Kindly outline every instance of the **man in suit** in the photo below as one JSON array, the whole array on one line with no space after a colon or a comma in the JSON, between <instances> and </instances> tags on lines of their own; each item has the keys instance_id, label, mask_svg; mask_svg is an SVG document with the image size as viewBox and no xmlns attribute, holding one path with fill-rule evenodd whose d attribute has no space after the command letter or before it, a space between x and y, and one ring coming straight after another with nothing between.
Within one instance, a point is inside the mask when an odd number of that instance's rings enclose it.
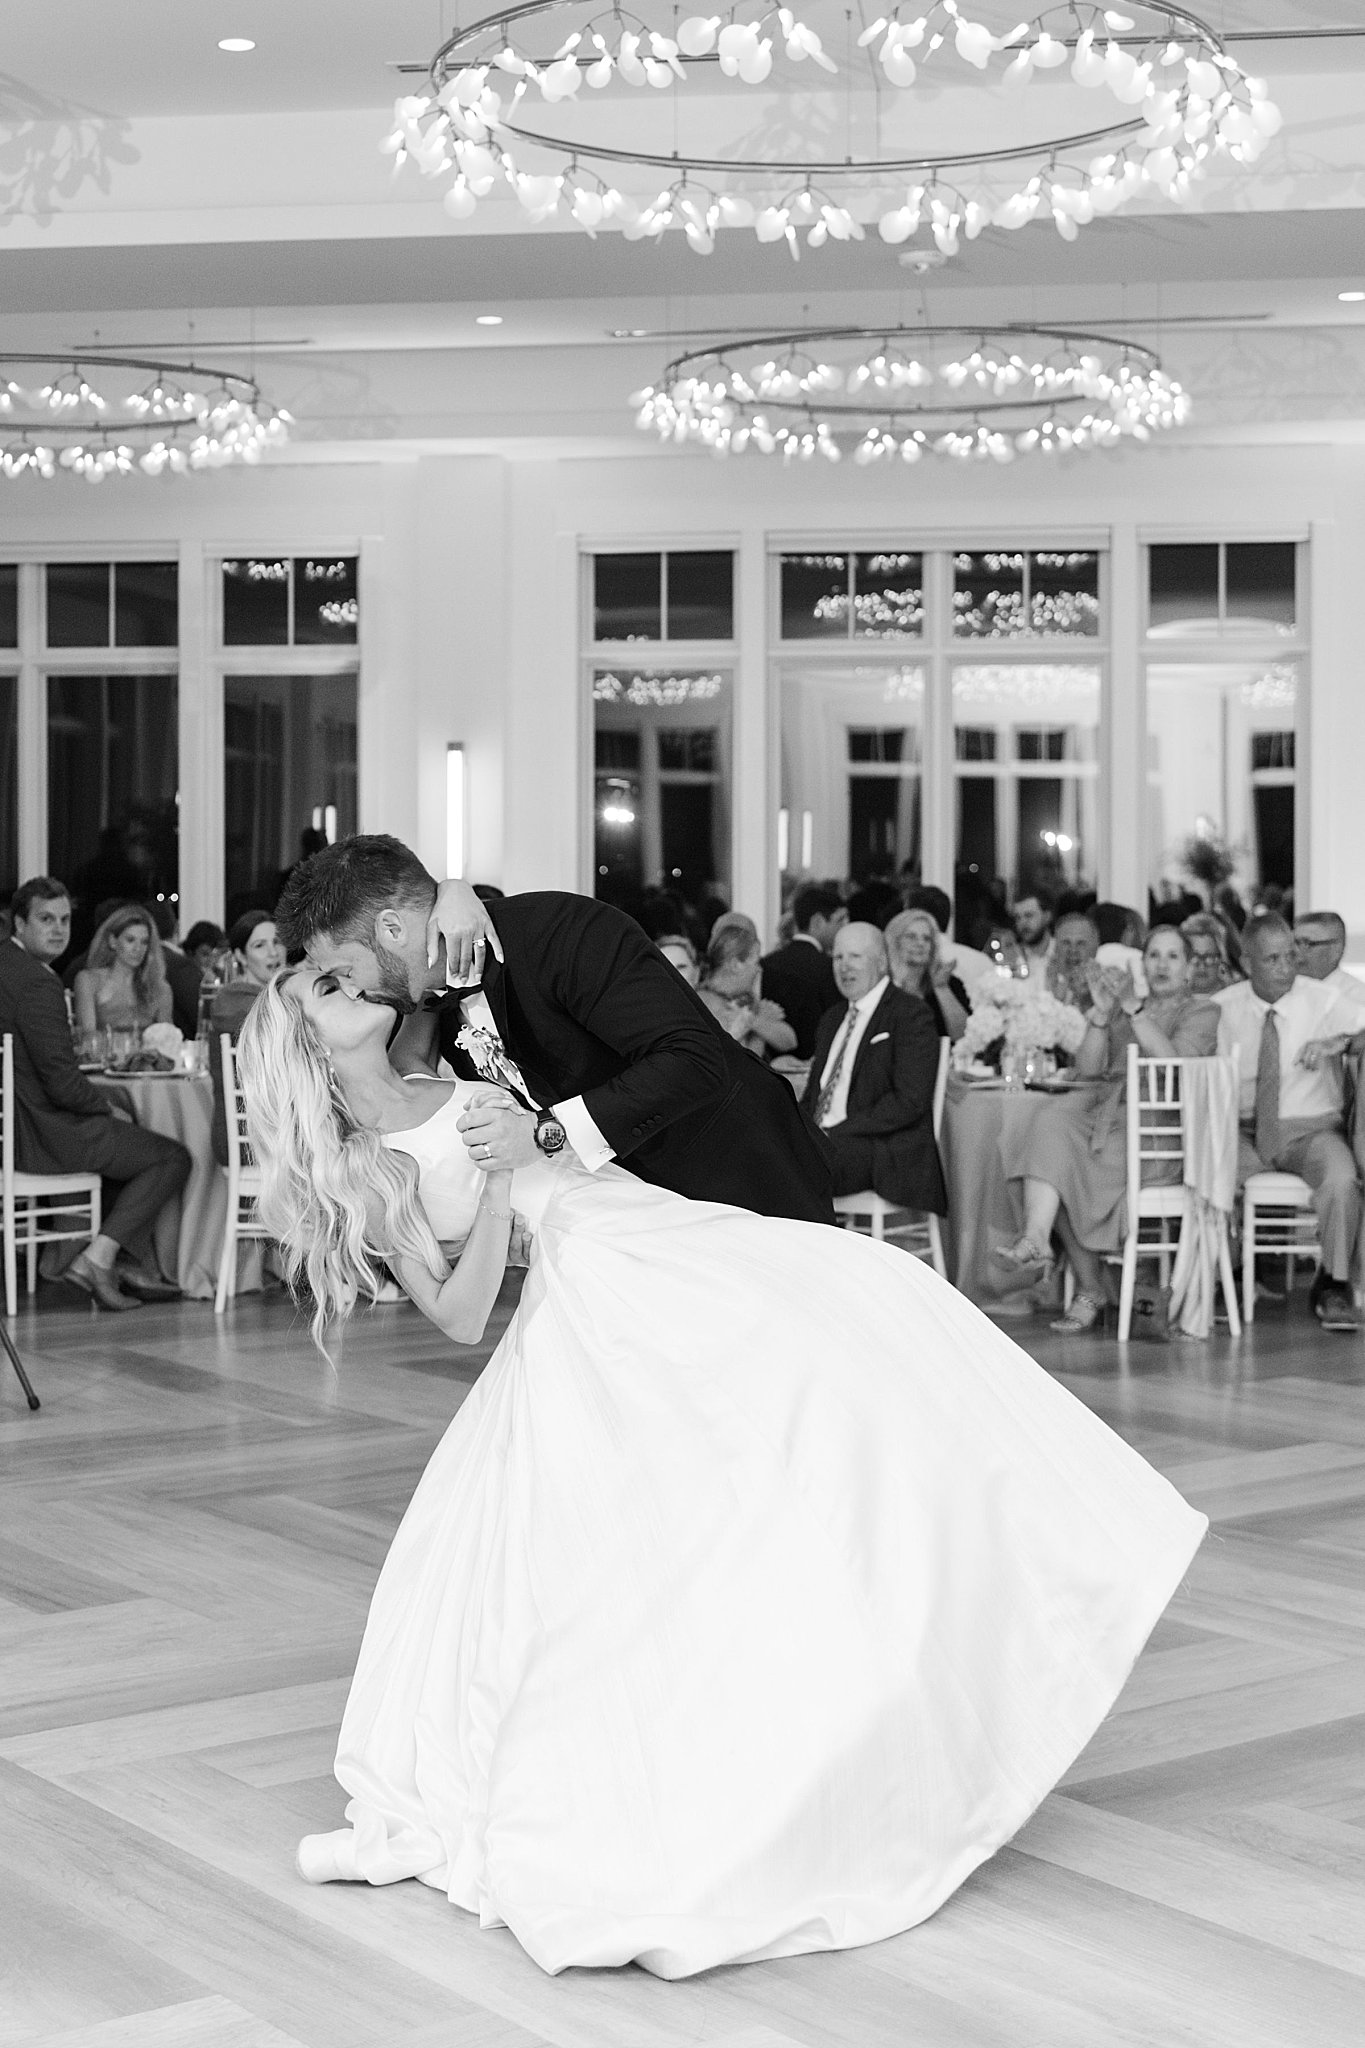
<instances>
[{"instance_id":1,"label":"man in suit","mask_svg":"<svg viewBox=\"0 0 1365 2048\"><path fill-rule=\"evenodd\" d=\"M837 932L847 916L836 888L829 884L809 881L798 886L791 901L794 937L761 960L761 985L764 996L778 1003L797 1036L795 1057L808 1061L812 1058L818 1025L823 1014L839 1000L829 955Z\"/></svg>"},{"instance_id":2,"label":"man in suit","mask_svg":"<svg viewBox=\"0 0 1365 2048\"><path fill-rule=\"evenodd\" d=\"M614 1158L642 1178L692 1198L729 1203L764 1214L833 1223L827 1157L804 1122L788 1084L730 1039L636 923L607 904L559 892L539 892L490 901L482 908L503 949L503 961L485 956L479 985L448 988L444 946L430 962L427 931L437 894L434 880L401 841L378 835L344 839L296 869L275 909L280 939L357 996L391 1005L409 1020L392 1050L397 1063L439 1050L464 1079L489 1078L514 1091L516 1106L466 1112L459 1127L476 1160L490 1168L523 1166L570 1148L590 1171Z\"/></svg>"},{"instance_id":3,"label":"man in suit","mask_svg":"<svg viewBox=\"0 0 1365 2048\"><path fill-rule=\"evenodd\" d=\"M945 1215L946 1190L932 1126L932 1107L940 1044L928 1005L890 982L885 938L875 926L852 922L841 929L834 942L833 969L842 1002L822 1019L802 1106L833 1151L836 1195L872 1190L898 1206Z\"/></svg>"},{"instance_id":4,"label":"man in suit","mask_svg":"<svg viewBox=\"0 0 1365 2048\"><path fill-rule=\"evenodd\" d=\"M143 1302L177 1299L180 1290L157 1273L150 1248L152 1224L165 1203L177 1197L190 1174L190 1155L179 1143L114 1115L115 1103L132 1116L126 1091L98 1091L80 1071L73 1047L64 991L51 964L65 951L70 938L71 904L64 884L46 876L25 882L12 898L13 937L0 947L0 1032L13 1038L16 1167L31 1173L96 1173L118 1189L104 1216L101 1231L62 1274L108 1310L128 1310Z\"/></svg>"}]
</instances>

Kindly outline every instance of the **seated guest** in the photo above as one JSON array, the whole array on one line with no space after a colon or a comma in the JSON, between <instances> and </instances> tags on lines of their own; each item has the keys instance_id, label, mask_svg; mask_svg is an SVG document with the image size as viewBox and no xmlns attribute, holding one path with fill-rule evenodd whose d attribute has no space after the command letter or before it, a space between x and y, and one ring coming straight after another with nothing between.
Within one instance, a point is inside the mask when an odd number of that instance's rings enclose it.
<instances>
[{"instance_id":1,"label":"seated guest","mask_svg":"<svg viewBox=\"0 0 1365 2048\"><path fill-rule=\"evenodd\" d=\"M761 994L761 946L753 922L739 913L726 913L714 926L707 950L705 970L697 992L725 1030L748 1050L765 1059L794 1051L797 1034L786 1022L780 1005Z\"/></svg>"},{"instance_id":2,"label":"seated guest","mask_svg":"<svg viewBox=\"0 0 1365 2048\"><path fill-rule=\"evenodd\" d=\"M1219 917L1212 913L1201 911L1183 920L1179 928L1190 942L1192 961L1191 988L1195 994L1212 997L1238 979L1229 951L1227 928Z\"/></svg>"},{"instance_id":3,"label":"seated guest","mask_svg":"<svg viewBox=\"0 0 1365 2048\"><path fill-rule=\"evenodd\" d=\"M939 935L939 954L969 993L982 976L997 972L996 962L988 955L947 936L952 918L952 904L947 892L933 885L922 884L908 890L905 908L927 910L934 919Z\"/></svg>"},{"instance_id":4,"label":"seated guest","mask_svg":"<svg viewBox=\"0 0 1365 2048\"><path fill-rule=\"evenodd\" d=\"M891 980L898 988L923 1000L931 1011L937 1036L958 1040L966 1028L969 1001L964 988L940 953L938 925L928 910L908 909L892 918L885 930Z\"/></svg>"},{"instance_id":5,"label":"seated guest","mask_svg":"<svg viewBox=\"0 0 1365 2048\"><path fill-rule=\"evenodd\" d=\"M235 978L219 986L213 993L210 1010L211 1041L210 1070L213 1085L212 1140L215 1159L225 1166L228 1159L226 1111L219 1035L227 1034L235 1047L243 1024L263 987L286 963L286 952L277 935L273 913L262 909L248 911L236 920L227 936Z\"/></svg>"},{"instance_id":6,"label":"seated guest","mask_svg":"<svg viewBox=\"0 0 1365 2048\"><path fill-rule=\"evenodd\" d=\"M186 1039L193 1039L197 1033L199 989L202 977L200 967L176 942L176 913L173 905L163 900L150 904L149 909L161 943L165 973L172 997L171 1019Z\"/></svg>"},{"instance_id":7,"label":"seated guest","mask_svg":"<svg viewBox=\"0 0 1365 2048\"><path fill-rule=\"evenodd\" d=\"M1088 978L1092 998L1085 1037L1075 1059L1078 1074L1107 1082L1107 1086L1046 1102L1024 1128L1006 1123L999 1143L1006 1179L1022 1183L1024 1232L1014 1246L996 1251L995 1259L1031 1280L1043 1277L1052 1264L1051 1238L1057 1232L1079 1286L1067 1315L1050 1326L1063 1335L1091 1329L1105 1308L1100 1255L1120 1250L1126 1231L1126 1124L1124 1102L1128 1044L1134 1041L1148 1057L1209 1057L1217 1048L1220 1019L1215 1005L1192 994L1189 942L1177 927L1155 926L1149 936L1142 956L1148 994L1143 1000L1128 972L1090 962Z\"/></svg>"},{"instance_id":8,"label":"seated guest","mask_svg":"<svg viewBox=\"0 0 1365 2048\"><path fill-rule=\"evenodd\" d=\"M656 942L660 951L676 969L690 988L697 989L700 978L700 965L696 949L689 937L682 932L662 935Z\"/></svg>"},{"instance_id":9,"label":"seated guest","mask_svg":"<svg viewBox=\"0 0 1365 2048\"><path fill-rule=\"evenodd\" d=\"M1088 913L1071 911L1058 917L1054 930L1052 950L1047 969L1046 984L1048 991L1060 1001L1079 1009L1088 1008L1090 999L1087 969L1096 958L1100 942L1096 925ZM1112 964L1127 965L1126 960Z\"/></svg>"},{"instance_id":10,"label":"seated guest","mask_svg":"<svg viewBox=\"0 0 1365 2048\"><path fill-rule=\"evenodd\" d=\"M1365 983L1342 966L1347 936L1345 923L1337 912L1310 912L1294 920L1297 973L1331 988L1365 1013Z\"/></svg>"},{"instance_id":11,"label":"seated guest","mask_svg":"<svg viewBox=\"0 0 1365 2048\"><path fill-rule=\"evenodd\" d=\"M1310 1307L1319 1322L1328 1329L1353 1330L1360 1326L1351 1284L1352 1262L1361 1219L1361 1195L1354 1154L1344 1132L1345 1099L1341 1055L1365 1046L1359 1004L1329 984L1298 973L1294 935L1283 919L1270 911L1247 921L1244 957L1250 979L1223 990L1215 999L1221 1014L1219 1049L1239 1048L1241 1077L1239 1183L1252 1173L1268 1169L1297 1174L1313 1189L1323 1259L1310 1291Z\"/></svg>"},{"instance_id":12,"label":"seated guest","mask_svg":"<svg viewBox=\"0 0 1365 2048\"><path fill-rule=\"evenodd\" d=\"M77 1027L85 1033L105 1028L142 1030L154 1023L171 1020L173 997L166 977L160 940L148 908L140 905L124 905L105 919L93 936L85 966L76 976L73 989Z\"/></svg>"},{"instance_id":13,"label":"seated guest","mask_svg":"<svg viewBox=\"0 0 1365 2048\"><path fill-rule=\"evenodd\" d=\"M1044 980L1051 956L1053 908L1052 898L1044 890L1030 890L1016 897L1011 914L1013 932L1018 952L1018 961L1012 969L1018 978Z\"/></svg>"},{"instance_id":14,"label":"seated guest","mask_svg":"<svg viewBox=\"0 0 1365 2048\"><path fill-rule=\"evenodd\" d=\"M834 938L833 968L841 1002L821 1020L802 1107L826 1138L833 1157L836 1195L873 1190L897 1206L943 1215L947 1208L945 1185L931 1121L939 1054L939 1036L926 1003L892 984L884 935L875 926L850 922Z\"/></svg>"},{"instance_id":15,"label":"seated guest","mask_svg":"<svg viewBox=\"0 0 1365 2048\"><path fill-rule=\"evenodd\" d=\"M151 1251L151 1227L164 1204L177 1198L190 1172L190 1154L174 1141L114 1115L115 1101L130 1116L132 1104L125 1090L96 1089L80 1071L73 1048L64 992L51 964L67 948L70 932L70 899L62 882L41 876L23 884L13 897L13 937L0 950L0 1033L14 1037L15 1161L19 1171L48 1174L97 1173L118 1190L105 1208L101 1232L63 1274L107 1310L129 1310L144 1301L177 1299L179 1290L157 1273Z\"/></svg>"},{"instance_id":16,"label":"seated guest","mask_svg":"<svg viewBox=\"0 0 1365 2048\"><path fill-rule=\"evenodd\" d=\"M761 985L766 995L778 1005L795 1034L795 1055L805 1061L811 1058L820 1017L839 1000L829 956L838 930L847 917L837 889L831 884L810 881L796 887L790 908L795 930L789 941L761 958Z\"/></svg>"},{"instance_id":17,"label":"seated guest","mask_svg":"<svg viewBox=\"0 0 1365 2048\"><path fill-rule=\"evenodd\" d=\"M210 975L213 970L220 951L225 942L225 936L220 927L208 920L200 920L191 927L184 940L184 951L197 967L201 981Z\"/></svg>"}]
</instances>

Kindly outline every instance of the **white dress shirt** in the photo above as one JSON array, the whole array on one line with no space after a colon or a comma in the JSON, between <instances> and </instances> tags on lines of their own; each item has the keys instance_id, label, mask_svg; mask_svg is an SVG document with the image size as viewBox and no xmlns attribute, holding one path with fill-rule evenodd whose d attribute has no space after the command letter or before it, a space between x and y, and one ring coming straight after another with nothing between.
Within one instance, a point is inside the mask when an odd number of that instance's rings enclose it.
<instances>
[{"instance_id":1,"label":"white dress shirt","mask_svg":"<svg viewBox=\"0 0 1365 2048\"><path fill-rule=\"evenodd\" d=\"M1322 986L1333 989L1347 1001L1353 1004L1362 1014L1362 1023L1365 1023L1365 980L1343 966L1339 966L1323 979Z\"/></svg>"},{"instance_id":2,"label":"white dress shirt","mask_svg":"<svg viewBox=\"0 0 1365 2048\"><path fill-rule=\"evenodd\" d=\"M885 976L853 1005L854 1013L850 1029L847 1014L838 1027L821 1075L821 1090L829 1078L848 1034L848 1040L838 1081L825 1114L821 1120L821 1128L829 1130L847 1119L849 1087L858 1050L869 1021L889 985L889 976Z\"/></svg>"},{"instance_id":3,"label":"white dress shirt","mask_svg":"<svg viewBox=\"0 0 1365 2048\"><path fill-rule=\"evenodd\" d=\"M1359 1032L1363 1024L1360 1008L1331 985L1298 975L1285 996L1275 1003L1280 1052L1280 1115L1282 1123L1341 1116L1344 1104L1342 1074L1339 1062L1328 1062L1311 1070L1297 1063L1300 1051L1312 1040ZM1219 1051L1227 1054L1235 1045L1240 1051L1240 1116L1245 1123L1255 1115L1257 1071L1265 1017L1271 1005L1255 994L1249 982L1240 982L1218 992L1210 999L1220 1008Z\"/></svg>"},{"instance_id":4,"label":"white dress shirt","mask_svg":"<svg viewBox=\"0 0 1365 2048\"><path fill-rule=\"evenodd\" d=\"M582 1165L594 1173L616 1156L589 1113L581 1095L552 1105L553 1113L564 1127L568 1142ZM480 989L460 999L461 1016L466 1023L485 1032L501 1045L503 1041L493 1011L484 992ZM531 1101L530 1091L523 1086L523 1091Z\"/></svg>"},{"instance_id":5,"label":"white dress shirt","mask_svg":"<svg viewBox=\"0 0 1365 2048\"><path fill-rule=\"evenodd\" d=\"M1030 948L1016 938L1016 943L1021 964L1020 970L1016 970L1016 978L1045 983L1052 956L1054 941L1050 935L1040 948Z\"/></svg>"}]
</instances>

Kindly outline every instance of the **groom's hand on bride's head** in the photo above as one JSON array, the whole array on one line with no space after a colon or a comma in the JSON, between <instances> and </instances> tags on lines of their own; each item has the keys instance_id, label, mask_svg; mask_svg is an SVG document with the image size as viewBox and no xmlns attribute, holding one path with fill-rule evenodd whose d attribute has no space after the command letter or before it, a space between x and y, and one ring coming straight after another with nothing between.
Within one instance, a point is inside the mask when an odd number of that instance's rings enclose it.
<instances>
[{"instance_id":1,"label":"groom's hand on bride's head","mask_svg":"<svg viewBox=\"0 0 1365 2048\"><path fill-rule=\"evenodd\" d=\"M444 941L447 983L451 985L476 982L481 978L488 948L500 962L504 957L501 943L482 902L467 882L448 880L438 885L436 901L427 925L427 967L435 967Z\"/></svg>"}]
</instances>

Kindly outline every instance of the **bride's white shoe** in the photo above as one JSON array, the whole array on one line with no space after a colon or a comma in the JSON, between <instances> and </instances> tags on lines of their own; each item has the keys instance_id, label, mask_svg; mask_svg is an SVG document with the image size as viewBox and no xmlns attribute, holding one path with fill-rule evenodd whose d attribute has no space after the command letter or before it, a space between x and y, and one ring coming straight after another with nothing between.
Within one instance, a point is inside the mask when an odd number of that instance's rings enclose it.
<instances>
[{"instance_id":1,"label":"bride's white shoe","mask_svg":"<svg viewBox=\"0 0 1365 2048\"><path fill-rule=\"evenodd\" d=\"M356 1840L353 1830L348 1829L306 1836L300 1841L295 1860L297 1870L306 1881L316 1884L338 1881L363 1881L356 1859Z\"/></svg>"}]
</instances>

